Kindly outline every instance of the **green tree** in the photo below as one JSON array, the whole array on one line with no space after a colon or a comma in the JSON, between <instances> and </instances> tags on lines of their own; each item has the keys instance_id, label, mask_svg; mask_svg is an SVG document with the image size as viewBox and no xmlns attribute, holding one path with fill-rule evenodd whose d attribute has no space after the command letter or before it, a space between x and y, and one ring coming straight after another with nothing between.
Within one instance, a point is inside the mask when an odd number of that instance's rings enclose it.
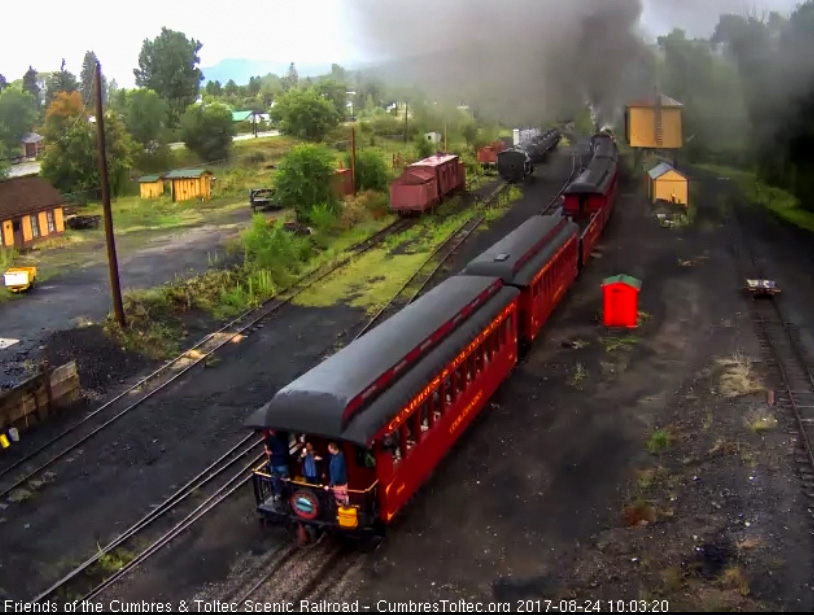
<instances>
[{"instance_id":1,"label":"green tree","mask_svg":"<svg viewBox=\"0 0 814 615\"><path fill-rule=\"evenodd\" d=\"M36 107L38 111L41 109L42 103L42 93L38 81L38 75L35 69L30 66L28 70L24 75L23 80L23 89L31 95L35 101Z\"/></svg>"},{"instance_id":2,"label":"green tree","mask_svg":"<svg viewBox=\"0 0 814 615\"><path fill-rule=\"evenodd\" d=\"M158 147L165 142L168 114L168 104L160 98L155 91L145 88L138 88L127 93L127 100L124 114L126 128L136 142L145 150L149 151Z\"/></svg>"},{"instance_id":3,"label":"green tree","mask_svg":"<svg viewBox=\"0 0 814 615\"><path fill-rule=\"evenodd\" d=\"M414 142L417 154L420 159L427 158L433 154L433 145L422 135L420 134L415 136L415 142Z\"/></svg>"},{"instance_id":4,"label":"green tree","mask_svg":"<svg viewBox=\"0 0 814 615\"><path fill-rule=\"evenodd\" d=\"M299 84L299 76L295 66L294 62L291 62L287 74L280 81L281 88L283 92L288 92L288 91L296 88Z\"/></svg>"},{"instance_id":5,"label":"green tree","mask_svg":"<svg viewBox=\"0 0 814 615\"><path fill-rule=\"evenodd\" d=\"M233 96L238 93L239 89L236 83L232 78L224 85L224 90L225 94L229 96Z\"/></svg>"},{"instance_id":6,"label":"green tree","mask_svg":"<svg viewBox=\"0 0 814 615\"><path fill-rule=\"evenodd\" d=\"M291 90L280 96L271 110L271 118L279 124L280 131L286 134L310 141L317 142L321 141L330 130L339 124L340 118L333 103L323 97L313 89L307 90Z\"/></svg>"},{"instance_id":7,"label":"green tree","mask_svg":"<svg viewBox=\"0 0 814 615\"><path fill-rule=\"evenodd\" d=\"M265 111L269 108L277 95L282 91L282 85L280 77L271 73L261 78L260 92L259 92Z\"/></svg>"},{"instance_id":8,"label":"green tree","mask_svg":"<svg viewBox=\"0 0 814 615\"><path fill-rule=\"evenodd\" d=\"M479 133L478 126L473 122L466 122L460 129L461 135L464 139L468 147L475 149L478 139Z\"/></svg>"},{"instance_id":9,"label":"green tree","mask_svg":"<svg viewBox=\"0 0 814 615\"><path fill-rule=\"evenodd\" d=\"M280 161L275 178L275 194L281 206L295 209L298 219L307 221L313 208L318 205L327 204L336 210L336 198L332 188L332 183L335 172L335 164L333 154L328 148L311 144L304 144L292 148Z\"/></svg>"},{"instance_id":10,"label":"green tree","mask_svg":"<svg viewBox=\"0 0 814 615\"><path fill-rule=\"evenodd\" d=\"M95 76L97 57L93 51L86 51L83 61L82 68L80 75L80 91L82 96L83 104L88 107L92 107L95 103ZM103 105L105 105L107 100L108 90L106 78L103 73L102 78L102 87Z\"/></svg>"},{"instance_id":11,"label":"green tree","mask_svg":"<svg viewBox=\"0 0 814 615\"><path fill-rule=\"evenodd\" d=\"M320 81L316 86L316 91L326 99L332 102L340 119L343 120L347 114L347 89L345 84L331 78L327 78Z\"/></svg>"},{"instance_id":12,"label":"green tree","mask_svg":"<svg viewBox=\"0 0 814 615\"><path fill-rule=\"evenodd\" d=\"M0 180L7 178L10 167L8 160L8 154L5 149L5 146L0 142Z\"/></svg>"},{"instance_id":13,"label":"green tree","mask_svg":"<svg viewBox=\"0 0 814 615\"><path fill-rule=\"evenodd\" d=\"M5 76L1 74L0 75L0 92L1 94L3 90L9 86L8 82Z\"/></svg>"},{"instance_id":14,"label":"green tree","mask_svg":"<svg viewBox=\"0 0 814 615\"><path fill-rule=\"evenodd\" d=\"M211 81L211 80L206 83L205 91L208 95L213 96L220 96L222 93L222 86L220 82L216 80L217 81Z\"/></svg>"},{"instance_id":15,"label":"green tree","mask_svg":"<svg viewBox=\"0 0 814 615\"><path fill-rule=\"evenodd\" d=\"M153 90L169 104L171 122L176 122L188 106L195 101L198 95L203 75L198 66L200 59L198 55L203 44L194 39L188 39L183 33L162 27L160 35L153 40L145 39L138 60L139 68L134 69L136 84Z\"/></svg>"},{"instance_id":16,"label":"green tree","mask_svg":"<svg viewBox=\"0 0 814 615\"><path fill-rule=\"evenodd\" d=\"M46 94L46 105L50 105L58 93L62 92L69 93L78 91L79 87L79 83L74 74L67 70L65 61L63 58L60 71L52 74L47 81Z\"/></svg>"},{"instance_id":17,"label":"green tree","mask_svg":"<svg viewBox=\"0 0 814 615\"><path fill-rule=\"evenodd\" d=\"M375 150L364 149L358 152L355 169L356 183L357 190L361 191L368 190L373 190L382 192L387 191L390 178L388 167L381 155ZM346 153L344 163L346 168L351 168L351 152Z\"/></svg>"},{"instance_id":18,"label":"green tree","mask_svg":"<svg viewBox=\"0 0 814 615\"><path fill-rule=\"evenodd\" d=\"M35 101L29 93L13 88L7 88L0 95L0 140L5 144L7 152L14 152L20 149L22 138L32 130L37 118L37 113Z\"/></svg>"},{"instance_id":19,"label":"green tree","mask_svg":"<svg viewBox=\"0 0 814 615\"><path fill-rule=\"evenodd\" d=\"M232 149L233 137L236 133L231 111L224 105L217 103L209 105L191 105L181 118L181 139L187 147L204 161L225 160L230 154Z\"/></svg>"},{"instance_id":20,"label":"green tree","mask_svg":"<svg viewBox=\"0 0 814 615\"><path fill-rule=\"evenodd\" d=\"M80 117L66 125L58 140L49 140L43 157L41 174L58 189L67 193L99 190L101 183L98 171L98 149L96 145L97 134L95 124ZM135 145L125 128L123 120L115 113L108 111L105 115L105 140L111 193L114 197L122 192L127 181L129 172L132 167Z\"/></svg>"}]
</instances>

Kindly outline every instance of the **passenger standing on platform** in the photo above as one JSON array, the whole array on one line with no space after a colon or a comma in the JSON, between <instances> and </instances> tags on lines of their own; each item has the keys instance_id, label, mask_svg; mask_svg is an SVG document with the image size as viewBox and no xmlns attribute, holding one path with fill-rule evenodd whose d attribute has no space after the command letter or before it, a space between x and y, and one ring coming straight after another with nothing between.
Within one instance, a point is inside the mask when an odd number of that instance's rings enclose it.
<instances>
[{"instance_id":1,"label":"passenger standing on platform","mask_svg":"<svg viewBox=\"0 0 814 615\"><path fill-rule=\"evenodd\" d=\"M289 441L288 434L284 432L279 433L274 430L266 430L265 437L265 448L269 461L269 471L271 475L275 498L279 499L283 492L284 485L283 480L289 478L289 469L288 465L289 457Z\"/></svg>"},{"instance_id":2,"label":"passenger standing on platform","mask_svg":"<svg viewBox=\"0 0 814 615\"><path fill-rule=\"evenodd\" d=\"M320 484L319 473L317 467L317 462L321 462L322 458L315 454L313 446L310 442L304 444L301 454L303 468L303 472L306 482L313 484Z\"/></svg>"},{"instance_id":3,"label":"passenger standing on platform","mask_svg":"<svg viewBox=\"0 0 814 615\"><path fill-rule=\"evenodd\" d=\"M344 455L341 451L336 443L332 442L328 444L328 450L331 456L329 464L329 484L326 489L333 488L335 499L339 505L347 506L349 502L347 470Z\"/></svg>"}]
</instances>

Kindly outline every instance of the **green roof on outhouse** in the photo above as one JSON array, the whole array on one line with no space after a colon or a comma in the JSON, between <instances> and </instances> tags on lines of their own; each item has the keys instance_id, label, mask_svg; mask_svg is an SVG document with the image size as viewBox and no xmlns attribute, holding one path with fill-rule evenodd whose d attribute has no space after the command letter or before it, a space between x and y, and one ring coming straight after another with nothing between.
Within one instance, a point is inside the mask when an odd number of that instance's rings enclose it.
<instances>
[{"instance_id":1,"label":"green roof on outhouse","mask_svg":"<svg viewBox=\"0 0 814 615\"><path fill-rule=\"evenodd\" d=\"M603 279L601 286L605 286L617 283L622 283L632 287L638 290L641 289L641 281L636 278L623 274L613 276Z\"/></svg>"},{"instance_id":2,"label":"green roof on outhouse","mask_svg":"<svg viewBox=\"0 0 814 615\"><path fill-rule=\"evenodd\" d=\"M159 181L162 179L162 175L156 174L151 175L146 175L139 178L138 181L140 183L154 183Z\"/></svg>"},{"instance_id":3,"label":"green roof on outhouse","mask_svg":"<svg viewBox=\"0 0 814 615\"><path fill-rule=\"evenodd\" d=\"M212 174L211 171L204 169L179 169L171 171L163 176L166 179L184 179L199 178L205 174Z\"/></svg>"}]
</instances>

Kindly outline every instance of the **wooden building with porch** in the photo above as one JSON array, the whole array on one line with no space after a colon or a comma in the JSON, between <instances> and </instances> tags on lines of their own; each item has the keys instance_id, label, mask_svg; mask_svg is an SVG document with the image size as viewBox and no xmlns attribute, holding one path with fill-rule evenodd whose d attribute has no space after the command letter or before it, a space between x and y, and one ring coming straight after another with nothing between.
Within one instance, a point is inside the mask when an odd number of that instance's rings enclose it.
<instances>
[{"instance_id":1,"label":"wooden building with porch","mask_svg":"<svg viewBox=\"0 0 814 615\"><path fill-rule=\"evenodd\" d=\"M64 200L61 194L44 178L37 176L26 176L0 181L0 246L22 248L40 239L64 233Z\"/></svg>"},{"instance_id":2,"label":"wooden building with porch","mask_svg":"<svg viewBox=\"0 0 814 615\"><path fill-rule=\"evenodd\" d=\"M211 198L211 186L213 173L205 169L178 169L165 174L162 178L170 182L171 188L172 200L176 202L184 201L197 198L204 200Z\"/></svg>"}]
</instances>

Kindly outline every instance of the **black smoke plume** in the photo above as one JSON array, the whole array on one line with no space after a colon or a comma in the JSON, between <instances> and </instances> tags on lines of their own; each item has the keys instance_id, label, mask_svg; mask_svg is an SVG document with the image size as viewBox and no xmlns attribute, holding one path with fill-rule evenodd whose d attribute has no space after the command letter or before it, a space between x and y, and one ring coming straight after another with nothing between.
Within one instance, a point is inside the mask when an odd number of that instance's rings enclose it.
<instances>
[{"instance_id":1,"label":"black smoke plume","mask_svg":"<svg viewBox=\"0 0 814 615\"><path fill-rule=\"evenodd\" d=\"M653 89L652 56L638 29L642 7L639 0L508 0L501 2L482 0L414 0L404 3L376 0L353 0L346 5L356 29L355 38L370 58L383 64L381 76L391 81L417 85L434 98L469 105L478 113L517 125L537 125L541 122L566 118L587 101L596 108L599 122L617 124L626 98L646 94Z\"/></svg>"}]
</instances>

